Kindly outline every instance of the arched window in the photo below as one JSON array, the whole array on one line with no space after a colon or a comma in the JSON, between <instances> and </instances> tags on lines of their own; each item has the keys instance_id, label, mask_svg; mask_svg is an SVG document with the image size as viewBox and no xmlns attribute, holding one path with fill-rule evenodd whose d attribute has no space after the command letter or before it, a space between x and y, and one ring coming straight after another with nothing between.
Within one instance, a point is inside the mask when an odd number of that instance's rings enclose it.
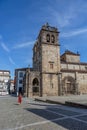
<instances>
[{"instance_id":1,"label":"arched window","mask_svg":"<svg viewBox=\"0 0 87 130\"><path fill-rule=\"evenodd\" d=\"M54 43L55 43L55 38L53 34L51 37L51 42Z\"/></svg>"},{"instance_id":2,"label":"arched window","mask_svg":"<svg viewBox=\"0 0 87 130\"><path fill-rule=\"evenodd\" d=\"M50 35L48 33L46 37L47 42L50 42Z\"/></svg>"},{"instance_id":3,"label":"arched window","mask_svg":"<svg viewBox=\"0 0 87 130\"><path fill-rule=\"evenodd\" d=\"M39 95L39 82L37 78L34 78L32 83L33 85L32 89L33 93L33 95Z\"/></svg>"},{"instance_id":4,"label":"arched window","mask_svg":"<svg viewBox=\"0 0 87 130\"><path fill-rule=\"evenodd\" d=\"M39 82L37 78L34 78L33 82L33 86L36 86L34 85L38 86L39 84Z\"/></svg>"}]
</instances>

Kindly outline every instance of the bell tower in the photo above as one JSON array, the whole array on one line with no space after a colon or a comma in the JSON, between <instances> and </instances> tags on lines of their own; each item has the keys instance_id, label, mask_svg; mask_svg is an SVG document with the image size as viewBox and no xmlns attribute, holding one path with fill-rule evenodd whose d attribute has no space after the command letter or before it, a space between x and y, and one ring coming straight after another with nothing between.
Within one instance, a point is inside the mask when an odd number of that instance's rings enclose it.
<instances>
[{"instance_id":1,"label":"bell tower","mask_svg":"<svg viewBox=\"0 0 87 130\"><path fill-rule=\"evenodd\" d=\"M58 72L60 72L60 47L58 39L59 35L58 29L54 27L49 26L48 22L47 24L43 25L41 29L36 42L33 49L33 68L34 68L39 71L41 75L40 78L41 76L40 88L41 96L46 95L58 95Z\"/></svg>"}]
</instances>

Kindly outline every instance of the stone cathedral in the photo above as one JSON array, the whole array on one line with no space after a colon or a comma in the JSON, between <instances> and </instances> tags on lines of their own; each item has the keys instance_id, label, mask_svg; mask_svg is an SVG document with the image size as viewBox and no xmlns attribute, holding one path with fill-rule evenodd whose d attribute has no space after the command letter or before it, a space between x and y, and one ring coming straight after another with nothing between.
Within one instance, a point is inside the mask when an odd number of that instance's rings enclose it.
<instances>
[{"instance_id":1,"label":"stone cathedral","mask_svg":"<svg viewBox=\"0 0 87 130\"><path fill-rule=\"evenodd\" d=\"M87 92L87 63L84 63L80 62L80 55L79 53L75 53L68 50L65 51L64 54L60 55L59 33L58 29L54 27L49 26L48 22L46 25L43 25L39 33L36 43L34 44L33 51L33 68L27 68L26 71L24 83L24 91L27 95L28 96L54 96L67 95L74 94L72 95L81 94L86 94Z\"/></svg>"}]
</instances>

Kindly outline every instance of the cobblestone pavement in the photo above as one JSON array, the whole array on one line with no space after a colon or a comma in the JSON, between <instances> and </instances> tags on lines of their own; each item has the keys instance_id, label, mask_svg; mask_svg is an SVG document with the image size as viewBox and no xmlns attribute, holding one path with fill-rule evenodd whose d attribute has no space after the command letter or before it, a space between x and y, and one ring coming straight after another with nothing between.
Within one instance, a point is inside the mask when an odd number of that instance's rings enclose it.
<instances>
[{"instance_id":1,"label":"cobblestone pavement","mask_svg":"<svg viewBox=\"0 0 87 130\"><path fill-rule=\"evenodd\" d=\"M44 103L43 102L39 102L35 101L32 99L23 98L22 104L18 105L17 101L17 97L7 96L3 96L1 97L0 98L0 130L87 130L87 110L85 109L74 108L60 105Z\"/></svg>"}]
</instances>

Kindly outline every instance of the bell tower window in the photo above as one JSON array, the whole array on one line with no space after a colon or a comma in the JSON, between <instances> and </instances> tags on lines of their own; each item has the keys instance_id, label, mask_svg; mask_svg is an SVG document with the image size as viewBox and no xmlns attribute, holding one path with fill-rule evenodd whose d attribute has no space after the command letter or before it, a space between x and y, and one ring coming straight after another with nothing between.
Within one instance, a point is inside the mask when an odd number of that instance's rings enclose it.
<instances>
[{"instance_id":1,"label":"bell tower window","mask_svg":"<svg viewBox=\"0 0 87 130\"><path fill-rule=\"evenodd\" d=\"M48 33L46 37L47 42L50 42L50 35Z\"/></svg>"},{"instance_id":2,"label":"bell tower window","mask_svg":"<svg viewBox=\"0 0 87 130\"><path fill-rule=\"evenodd\" d=\"M54 43L55 43L55 38L53 34L51 37L51 42Z\"/></svg>"}]
</instances>

